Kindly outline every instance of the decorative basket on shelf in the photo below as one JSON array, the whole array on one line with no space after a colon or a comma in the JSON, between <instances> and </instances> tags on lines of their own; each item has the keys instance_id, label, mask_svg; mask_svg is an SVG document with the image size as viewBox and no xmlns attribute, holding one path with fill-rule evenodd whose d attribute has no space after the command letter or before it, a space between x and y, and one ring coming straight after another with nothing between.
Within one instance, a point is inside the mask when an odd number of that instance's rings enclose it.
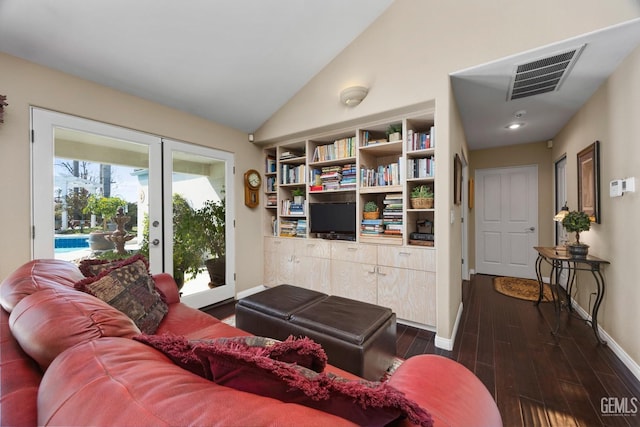
<instances>
[{"instance_id":1,"label":"decorative basket on shelf","mask_svg":"<svg viewBox=\"0 0 640 427\"><path fill-rule=\"evenodd\" d=\"M434 199L432 198L411 198L410 201L411 201L411 205L413 209L429 209L433 208L434 203Z\"/></svg>"},{"instance_id":2,"label":"decorative basket on shelf","mask_svg":"<svg viewBox=\"0 0 640 427\"><path fill-rule=\"evenodd\" d=\"M363 214L363 219L371 220L372 219L378 219L380 213L379 209L377 205L374 201L369 201L364 205Z\"/></svg>"},{"instance_id":3,"label":"decorative basket on shelf","mask_svg":"<svg viewBox=\"0 0 640 427\"><path fill-rule=\"evenodd\" d=\"M363 212L363 218L366 219L378 219L379 217L379 211L368 212L364 211L366 212Z\"/></svg>"}]
</instances>

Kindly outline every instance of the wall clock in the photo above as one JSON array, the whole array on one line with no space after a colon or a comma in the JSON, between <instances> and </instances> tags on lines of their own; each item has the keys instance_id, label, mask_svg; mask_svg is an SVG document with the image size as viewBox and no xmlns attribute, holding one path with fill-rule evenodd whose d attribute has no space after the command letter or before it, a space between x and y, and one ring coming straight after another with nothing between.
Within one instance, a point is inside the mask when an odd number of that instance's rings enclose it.
<instances>
[{"instance_id":1,"label":"wall clock","mask_svg":"<svg viewBox=\"0 0 640 427\"><path fill-rule=\"evenodd\" d=\"M245 189L244 193L245 199L244 201L246 206L253 208L257 207L259 204L259 192L261 185L261 177L258 171L251 169L245 172L244 177L244 185Z\"/></svg>"}]
</instances>

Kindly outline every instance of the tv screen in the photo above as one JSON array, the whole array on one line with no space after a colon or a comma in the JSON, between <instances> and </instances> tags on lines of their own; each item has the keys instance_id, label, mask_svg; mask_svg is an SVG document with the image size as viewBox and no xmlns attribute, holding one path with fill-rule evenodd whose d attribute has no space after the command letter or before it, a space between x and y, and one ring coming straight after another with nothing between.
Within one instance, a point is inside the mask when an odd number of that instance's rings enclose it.
<instances>
[{"instance_id":1,"label":"tv screen","mask_svg":"<svg viewBox=\"0 0 640 427\"><path fill-rule=\"evenodd\" d=\"M332 202L328 203L309 203L310 213L310 233L316 233L334 235L333 238L341 238L340 235L351 236L355 236L356 232L356 204L353 202Z\"/></svg>"}]
</instances>

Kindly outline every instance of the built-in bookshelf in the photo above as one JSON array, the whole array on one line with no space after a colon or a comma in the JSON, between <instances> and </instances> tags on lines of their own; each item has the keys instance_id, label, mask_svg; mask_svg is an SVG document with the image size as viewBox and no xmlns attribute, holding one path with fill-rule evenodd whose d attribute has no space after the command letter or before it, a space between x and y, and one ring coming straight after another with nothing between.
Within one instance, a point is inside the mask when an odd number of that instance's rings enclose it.
<instances>
[{"instance_id":1,"label":"built-in bookshelf","mask_svg":"<svg viewBox=\"0 0 640 427\"><path fill-rule=\"evenodd\" d=\"M265 161L265 236L317 238L321 237L309 232L309 203L338 202L355 202L357 211L356 241L365 243L426 246L435 244L433 229L435 208L415 209L411 207L410 196L412 188L426 183L436 192L436 136L433 111L424 111L363 124L337 132L311 136L303 139L282 142L264 149ZM371 200L379 206L380 216L379 221L365 221L362 215L362 207ZM431 234L431 243L424 243L412 238L412 233ZM302 190L304 202L296 202L293 195L295 190ZM430 226L429 233L425 233L425 225Z\"/></svg>"},{"instance_id":2,"label":"built-in bookshelf","mask_svg":"<svg viewBox=\"0 0 640 427\"><path fill-rule=\"evenodd\" d=\"M437 193L436 155L437 151L433 109L359 123L348 128L275 144L264 149L265 163L265 263L264 282L266 286L288 283L345 297L391 307L399 318L426 325L435 326L436 275L435 266L437 237L434 227L436 207L413 209L410 198L411 190L420 185L427 185ZM335 210L324 210L325 205L355 206L356 213L353 223L354 237L346 237L315 231L310 212L346 212ZM363 208L367 202L375 202L380 215L374 219L364 217ZM296 200L294 194L304 194L304 201ZM354 213L351 207L345 211Z\"/></svg>"}]
</instances>

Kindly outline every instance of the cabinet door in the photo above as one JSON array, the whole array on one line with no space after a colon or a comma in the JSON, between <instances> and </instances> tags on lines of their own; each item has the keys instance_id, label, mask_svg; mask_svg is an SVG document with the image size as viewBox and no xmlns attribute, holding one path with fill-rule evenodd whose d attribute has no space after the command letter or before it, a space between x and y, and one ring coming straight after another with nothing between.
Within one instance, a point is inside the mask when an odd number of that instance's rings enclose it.
<instances>
[{"instance_id":1,"label":"cabinet door","mask_svg":"<svg viewBox=\"0 0 640 427\"><path fill-rule=\"evenodd\" d=\"M377 270L378 292L378 304L392 309L398 318L428 325L435 325L436 320L435 287L435 273L409 269L378 266Z\"/></svg>"},{"instance_id":2,"label":"cabinet door","mask_svg":"<svg viewBox=\"0 0 640 427\"><path fill-rule=\"evenodd\" d=\"M324 258L305 256L300 256L296 254L294 264L294 285L324 293L331 294L331 283L330 270L331 260L328 258Z\"/></svg>"},{"instance_id":3,"label":"cabinet door","mask_svg":"<svg viewBox=\"0 0 640 427\"><path fill-rule=\"evenodd\" d=\"M294 243L292 239L272 237L265 237L265 263L264 267L265 279L265 285L273 286L283 284L293 284L294 278Z\"/></svg>"},{"instance_id":4,"label":"cabinet door","mask_svg":"<svg viewBox=\"0 0 640 427\"><path fill-rule=\"evenodd\" d=\"M377 287L376 268L375 264L359 263L343 260L331 259L331 293L338 296L375 304L377 303Z\"/></svg>"}]
</instances>

